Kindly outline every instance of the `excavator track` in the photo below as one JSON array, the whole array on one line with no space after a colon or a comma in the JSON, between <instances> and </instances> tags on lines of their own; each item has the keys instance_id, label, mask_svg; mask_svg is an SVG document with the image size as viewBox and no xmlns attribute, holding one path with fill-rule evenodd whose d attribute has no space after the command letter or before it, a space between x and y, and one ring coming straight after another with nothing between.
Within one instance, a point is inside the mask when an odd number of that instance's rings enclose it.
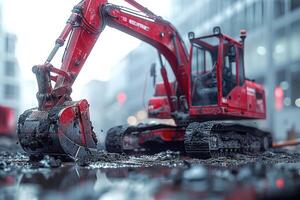
<instances>
[{"instance_id":1,"label":"excavator track","mask_svg":"<svg viewBox=\"0 0 300 200\"><path fill-rule=\"evenodd\" d=\"M210 123L200 123L194 122L196 123L191 123L186 129L184 141L185 151L188 154L193 157L209 158L211 155L209 148L209 138L211 130L214 124Z\"/></svg>"},{"instance_id":2,"label":"excavator track","mask_svg":"<svg viewBox=\"0 0 300 200\"><path fill-rule=\"evenodd\" d=\"M106 149L108 152L115 153L121 153L123 152L122 143L122 138L124 134L128 127L128 126L123 125L125 126L119 125L121 126L117 126L110 129L109 130L107 133L106 139L105 142Z\"/></svg>"},{"instance_id":3,"label":"excavator track","mask_svg":"<svg viewBox=\"0 0 300 200\"><path fill-rule=\"evenodd\" d=\"M108 130L105 142L106 150L113 153L129 153L136 152L134 153L142 152L148 154L155 153L167 150L180 151L184 151L183 142L183 136L181 141L176 141L168 142L161 140L161 138L157 136L152 136L154 131L160 131L168 129L169 130L178 131L184 133L186 127L180 126L175 126L160 124L154 124L156 125L148 124L142 124L137 126L130 126L126 125L114 127ZM148 134L152 135L149 137L147 137Z\"/></svg>"},{"instance_id":4,"label":"excavator track","mask_svg":"<svg viewBox=\"0 0 300 200\"><path fill-rule=\"evenodd\" d=\"M185 138L184 140L185 150L187 154L193 157L205 158L225 156L229 156L234 154L238 152L243 153L255 153L264 151L271 147L272 142L271 135L269 132L262 131L254 127L246 125L226 122L218 122L211 121L207 122L201 122L203 123L195 122L191 123L186 129Z\"/></svg>"}]
</instances>

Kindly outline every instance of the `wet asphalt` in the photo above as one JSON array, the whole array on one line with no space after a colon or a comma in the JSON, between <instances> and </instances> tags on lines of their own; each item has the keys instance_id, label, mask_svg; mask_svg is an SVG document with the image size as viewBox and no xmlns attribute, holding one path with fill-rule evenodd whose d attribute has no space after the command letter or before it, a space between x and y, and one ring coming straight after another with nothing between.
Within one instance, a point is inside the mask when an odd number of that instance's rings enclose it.
<instances>
[{"instance_id":1,"label":"wet asphalt","mask_svg":"<svg viewBox=\"0 0 300 200\"><path fill-rule=\"evenodd\" d=\"M300 182L300 154L297 149L283 150L271 150L259 155L244 155L240 154L230 157L222 157L206 160L183 157L177 152L168 151L153 155L137 156L130 156L100 152L97 160L86 162L63 162L57 159L47 156L39 162L32 162L15 142L7 138L0 138L0 200L5 199L60 199L95 199L99 200L116 199L214 199L292 199L299 196Z\"/></svg>"}]
</instances>

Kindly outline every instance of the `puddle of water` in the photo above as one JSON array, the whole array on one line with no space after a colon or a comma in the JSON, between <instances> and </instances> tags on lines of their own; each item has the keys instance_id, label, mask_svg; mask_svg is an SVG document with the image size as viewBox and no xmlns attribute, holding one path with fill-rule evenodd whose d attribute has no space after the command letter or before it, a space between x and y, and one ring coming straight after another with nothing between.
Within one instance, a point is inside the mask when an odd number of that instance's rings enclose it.
<instances>
[{"instance_id":1,"label":"puddle of water","mask_svg":"<svg viewBox=\"0 0 300 200\"><path fill-rule=\"evenodd\" d=\"M94 162L86 167L81 167L73 163L63 163L62 167L52 168L41 167L38 163L29 163L27 157L20 153L0 152L0 157L6 167L0 170L0 199L20 200L25 199L73 199L77 200L86 199L159 199L235 199L245 194L251 199L270 197L282 197L282 195L299 195L300 181L300 163L298 154L276 153L269 152L261 156L241 155L235 158L221 158L205 160L192 159L181 157L175 153L163 153L152 156L142 156L120 157L120 160L116 159L112 162L104 161Z\"/></svg>"},{"instance_id":2,"label":"puddle of water","mask_svg":"<svg viewBox=\"0 0 300 200\"><path fill-rule=\"evenodd\" d=\"M295 189L300 187L300 163L290 164L288 168L282 169L261 169L258 167L246 167L237 172L230 170L210 169L200 165L195 166L189 169L181 168L155 167L131 167L105 168L83 167L68 163L59 168L53 169L38 169L21 173L16 175L3 177L0 181L0 199L60 199L58 200L73 199L77 200L86 199L127 199L197 199L201 198L208 199L233 199L243 194L247 194L254 199L258 197L262 197L274 195L280 195L284 192L297 193Z\"/></svg>"},{"instance_id":3,"label":"puddle of water","mask_svg":"<svg viewBox=\"0 0 300 200\"><path fill-rule=\"evenodd\" d=\"M14 176L8 176L0 182L0 199L66 199L66 195L70 199L133 199L134 195L138 200L141 197L146 197L142 199L151 199L153 192L154 186L162 181L167 181L166 175L170 173L171 169L147 168L115 168L93 169L90 167L85 168L73 165L74 164L67 164L60 168L52 169L27 171L27 173Z\"/></svg>"}]
</instances>

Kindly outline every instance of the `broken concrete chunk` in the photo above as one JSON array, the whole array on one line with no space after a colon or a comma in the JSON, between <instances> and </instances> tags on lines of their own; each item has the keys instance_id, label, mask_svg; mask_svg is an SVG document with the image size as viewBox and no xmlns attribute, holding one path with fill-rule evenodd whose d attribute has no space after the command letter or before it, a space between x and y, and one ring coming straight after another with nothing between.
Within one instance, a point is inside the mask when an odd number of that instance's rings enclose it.
<instances>
[{"instance_id":1,"label":"broken concrete chunk","mask_svg":"<svg viewBox=\"0 0 300 200\"><path fill-rule=\"evenodd\" d=\"M61 166L62 164L61 160L60 159L56 159L53 157L49 157L51 156L46 155L43 160L42 159L39 163L40 165L38 166L45 168L57 168Z\"/></svg>"}]
</instances>

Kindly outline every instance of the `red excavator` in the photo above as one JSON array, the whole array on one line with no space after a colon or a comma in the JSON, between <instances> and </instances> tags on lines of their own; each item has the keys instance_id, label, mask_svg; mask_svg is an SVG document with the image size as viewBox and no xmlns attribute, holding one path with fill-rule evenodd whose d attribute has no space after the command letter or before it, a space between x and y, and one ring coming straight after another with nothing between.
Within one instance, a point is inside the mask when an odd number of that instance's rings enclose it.
<instances>
[{"instance_id":1,"label":"red excavator","mask_svg":"<svg viewBox=\"0 0 300 200\"><path fill-rule=\"evenodd\" d=\"M72 13L62 33L56 41L55 46L44 64L32 67L38 83L37 99L39 104L38 108L27 110L20 116L18 124L18 136L23 149L32 157L38 157L47 154L54 156L67 156L75 159L79 159L89 155L97 154L97 140L89 116L89 105L86 100L76 101L71 100L72 86L99 36L107 25L139 39L151 45L158 50L163 83L156 85L155 95L149 102L148 112L150 117L163 119L170 118L174 119L176 126L157 124L153 125L141 124L137 126L117 126L108 131L105 143L108 152L129 152L142 151L151 153L167 149L180 150L191 156L208 157L237 152L258 152L267 149L271 144L271 134L243 123L242 119L266 119L265 93L262 86L245 78L244 69L244 41L246 37L246 31L241 31L241 41L237 41L222 33L220 27L215 27L212 34L202 37L196 37L192 31L188 35L191 47L189 54L181 37L173 25L133 0L124 0L137 9L137 11L108 3L107 0L83 0L73 8ZM63 45L69 36L69 40L62 61L60 69L50 64L58 49ZM163 56L168 61L176 78L175 82L169 82L166 68L163 63Z\"/></svg>"},{"instance_id":2,"label":"red excavator","mask_svg":"<svg viewBox=\"0 0 300 200\"><path fill-rule=\"evenodd\" d=\"M16 127L15 122L15 118L13 110L9 107L1 105L0 106L0 135L9 136L13 136Z\"/></svg>"}]
</instances>

